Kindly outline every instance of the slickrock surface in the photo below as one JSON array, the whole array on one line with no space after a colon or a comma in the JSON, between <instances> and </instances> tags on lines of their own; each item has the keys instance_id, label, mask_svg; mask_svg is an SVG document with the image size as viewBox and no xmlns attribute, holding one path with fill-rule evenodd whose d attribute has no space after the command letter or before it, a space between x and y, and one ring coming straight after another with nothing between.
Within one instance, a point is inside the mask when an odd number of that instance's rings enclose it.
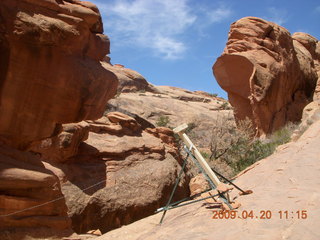
<instances>
[{"instance_id":1,"label":"slickrock surface","mask_svg":"<svg viewBox=\"0 0 320 240\"><path fill-rule=\"evenodd\" d=\"M193 239L197 240L212 239L280 239L300 240L301 239L316 240L320 238L320 180L319 176L320 170L319 162L320 156L320 121L317 121L295 142L280 146L275 154L258 162L244 173L234 182L243 188L253 190L252 194L239 197L238 200L242 205L238 211L238 217L245 211L253 211L254 215L253 219L213 219L212 209L208 209L200 203L169 211L162 225L158 226L161 214L154 215L129 225L112 231L95 239L100 240L137 240L148 240L155 239L159 240L172 239L178 240ZM272 214L271 219L260 219L261 211L269 210ZM306 211L307 217L299 220L296 211L300 211L300 218L302 209ZM279 210L288 212L288 219L280 219ZM238 193L234 189L233 194Z\"/></svg>"},{"instance_id":2,"label":"slickrock surface","mask_svg":"<svg viewBox=\"0 0 320 240\"><path fill-rule=\"evenodd\" d=\"M165 118L169 122L165 125L173 128L187 122L193 130L191 134L192 135L192 139L197 146L207 151L210 140L212 129L215 126L217 118L219 120L229 118L227 119L233 120L233 113L228 102L221 98L209 94L205 92L197 91L195 92L180 88L165 86L153 86L156 90L156 92L151 92L146 89L141 89L144 91L132 92L123 92L118 96L110 100L108 106L108 111L122 111L128 114L133 114L133 116L138 116L147 120L156 126L160 123L164 123Z\"/></svg>"},{"instance_id":3,"label":"slickrock surface","mask_svg":"<svg viewBox=\"0 0 320 240\"><path fill-rule=\"evenodd\" d=\"M213 67L213 71L216 78L221 87L228 92L229 100L235 111L235 116L237 120L249 117L253 122L257 129L257 135L268 134L284 125L289 121L300 121L303 107L313 100L313 94L318 80L320 52L320 45L317 39L305 33L296 33L292 36L286 29L274 23L266 21L262 19L253 17L247 17L239 20L231 25L227 44L221 57L219 57ZM320 90L318 85L316 93Z\"/></svg>"},{"instance_id":4,"label":"slickrock surface","mask_svg":"<svg viewBox=\"0 0 320 240\"><path fill-rule=\"evenodd\" d=\"M180 155L176 146L172 130L165 128L148 128L143 130L136 120L124 114L117 112L109 112L107 116L95 121L87 121L87 127L83 121L78 126L69 124L63 126L62 132L52 139L45 139L36 150L41 153L47 160L46 167L55 173L60 179L62 191L65 197L69 216L71 217L73 229L79 233L85 233L90 230L100 229L102 233L113 229L150 215L167 201L179 170ZM189 194L188 187L188 179L184 176L178 188L177 198L185 197ZM76 152L72 152L73 146L79 146ZM67 152L70 158L65 158L61 162L61 156L67 157ZM88 137L84 142L83 135ZM81 134L78 132L87 132Z\"/></svg>"},{"instance_id":5,"label":"slickrock surface","mask_svg":"<svg viewBox=\"0 0 320 240\"><path fill-rule=\"evenodd\" d=\"M114 73L117 77L119 79L118 92L118 93L123 92L129 92L146 91L153 92L157 93L158 92L156 88L151 84L139 73L138 72L131 69L125 68L123 65L119 64L115 64L113 65L108 62L108 59L105 59L104 63L103 61L103 66Z\"/></svg>"},{"instance_id":6,"label":"slickrock surface","mask_svg":"<svg viewBox=\"0 0 320 240\"><path fill-rule=\"evenodd\" d=\"M1 0L0 7L0 84L0 140L7 144L24 150L30 142L52 136L57 124L75 122L87 119L96 119L100 117L105 109L106 102L115 94L118 82L115 75L102 66L100 62L109 51L109 38L102 34L103 28L100 14L96 6L90 3L76 0L72 1L38 0Z\"/></svg>"}]
</instances>

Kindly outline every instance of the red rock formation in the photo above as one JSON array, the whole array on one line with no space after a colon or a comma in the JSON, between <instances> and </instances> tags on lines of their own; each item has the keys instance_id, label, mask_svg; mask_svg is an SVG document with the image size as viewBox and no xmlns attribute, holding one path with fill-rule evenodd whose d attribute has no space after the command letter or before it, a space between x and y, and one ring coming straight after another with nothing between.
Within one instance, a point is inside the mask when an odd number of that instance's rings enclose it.
<instances>
[{"instance_id":1,"label":"red rock formation","mask_svg":"<svg viewBox=\"0 0 320 240\"><path fill-rule=\"evenodd\" d=\"M78 152L78 150L80 143L88 138L89 130L89 124L83 120L82 122L78 123L63 124L60 130L59 134L53 137L38 141L33 142L29 147L28 150L29 151L37 153L40 153L43 160L47 160L51 161L62 162L67 161L71 157L75 156Z\"/></svg>"},{"instance_id":2,"label":"red rock formation","mask_svg":"<svg viewBox=\"0 0 320 240\"><path fill-rule=\"evenodd\" d=\"M292 37L293 39L294 46L297 53L297 55L302 71L306 74L311 74L315 71L318 77L317 85L314 94L314 100L320 100L320 80L319 82L320 76L320 41L319 41L314 37L308 34L299 32L298 33L294 33Z\"/></svg>"},{"instance_id":3,"label":"red rock formation","mask_svg":"<svg viewBox=\"0 0 320 240\"><path fill-rule=\"evenodd\" d=\"M203 175L204 174L198 174L190 180L189 186L190 190L190 195L192 196L198 194L207 190L210 189L209 183Z\"/></svg>"},{"instance_id":4,"label":"red rock formation","mask_svg":"<svg viewBox=\"0 0 320 240\"><path fill-rule=\"evenodd\" d=\"M119 79L118 92L134 92L141 91L158 92L156 88L145 79L141 74L136 71L126 68L122 65L121 64L117 64L111 65L109 61L106 59L104 63L105 68L106 68L114 73L118 78Z\"/></svg>"},{"instance_id":5,"label":"red rock formation","mask_svg":"<svg viewBox=\"0 0 320 240\"><path fill-rule=\"evenodd\" d=\"M100 62L109 51L109 38L102 34L103 29L100 15L96 6L90 3L76 0L71 1L39 0L2 0L0 4L0 50L1 54L0 75L0 141L23 150L30 142L52 136L58 124L76 122L86 119L98 119L105 109L106 102L115 94L117 86L117 79L115 75L104 68Z\"/></svg>"},{"instance_id":6,"label":"red rock formation","mask_svg":"<svg viewBox=\"0 0 320 240\"><path fill-rule=\"evenodd\" d=\"M53 158L58 161L62 161L77 154L80 141L87 138L89 126L68 124L61 127L62 123L77 122L86 119L98 119L103 114L107 102L116 92L118 79L114 74L105 68L100 62L109 51L109 42L108 37L102 34L102 23L98 9L93 4L76 0L1 0L0 5L0 185L0 233L13 227L14 231L24 228L30 234L35 231L41 233L40 228L46 228L45 233L67 229L71 226L68 216L64 197L61 192L59 180L52 172L46 169L47 164L41 160ZM37 153L27 153L19 150L29 150ZM37 157L41 154L42 158Z\"/></svg>"},{"instance_id":7,"label":"red rock formation","mask_svg":"<svg viewBox=\"0 0 320 240\"><path fill-rule=\"evenodd\" d=\"M248 116L252 120L256 127L259 135L263 134L267 134L279 128L289 121L300 121L303 107L312 100L314 90L318 76L314 67L314 57L310 57L308 51L303 51L297 39L294 42L289 32L285 29L273 23L254 17L246 17L232 24L230 30L227 45L221 57L219 57L213 67L214 74L221 87L228 92L229 100L235 111L235 116L237 120L243 119ZM313 37L313 43L318 42Z\"/></svg>"},{"instance_id":8,"label":"red rock formation","mask_svg":"<svg viewBox=\"0 0 320 240\"><path fill-rule=\"evenodd\" d=\"M8 147L0 146L0 207L0 233L7 231L11 239L19 239L14 237L19 229L32 229L37 228L37 232L48 232L48 229L55 229L61 232L65 230L70 230L71 222L67 214L67 207L65 203L65 199L61 192L59 180L50 170L46 169L44 165L38 157L30 153L23 152ZM31 231L27 230L28 234L32 235ZM3 235L0 234L1 239L5 239Z\"/></svg>"},{"instance_id":9,"label":"red rock formation","mask_svg":"<svg viewBox=\"0 0 320 240\"><path fill-rule=\"evenodd\" d=\"M63 165L54 159L49 160L49 168L59 177L72 221L73 229L79 233L83 233L93 229L99 229L103 232L116 228L147 216L153 214L155 210L165 204L169 195L180 167L178 150L175 144L172 130L165 128L143 129L134 119L122 113L116 112L110 112L107 116L95 121L88 121L90 130L88 139L81 143L81 138L70 138L77 139L80 146L77 155L64 160ZM183 179L175 196L178 200L188 195L187 179ZM51 146L57 148L57 153L61 152L61 142ZM53 139L62 139L54 137Z\"/></svg>"}]
</instances>

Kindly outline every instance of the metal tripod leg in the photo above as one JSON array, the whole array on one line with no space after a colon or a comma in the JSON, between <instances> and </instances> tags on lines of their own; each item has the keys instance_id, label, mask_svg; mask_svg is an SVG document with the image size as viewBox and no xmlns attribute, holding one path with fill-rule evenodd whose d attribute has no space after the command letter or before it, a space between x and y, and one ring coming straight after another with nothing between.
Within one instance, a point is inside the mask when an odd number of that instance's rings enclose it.
<instances>
[{"instance_id":1,"label":"metal tripod leg","mask_svg":"<svg viewBox=\"0 0 320 240\"><path fill-rule=\"evenodd\" d=\"M171 193L171 194L164 211L159 224L162 224L164 218L169 207L175 192L178 185L180 181L182 175L184 171L184 169L187 163L187 160L190 155L191 154L187 154L177 178L176 177L176 181L173 189Z\"/></svg>"},{"instance_id":2,"label":"metal tripod leg","mask_svg":"<svg viewBox=\"0 0 320 240\"><path fill-rule=\"evenodd\" d=\"M202 172L209 184L212 189L215 189L217 187L209 177L202 167L201 166L198 161L189 149L185 147L184 149L191 157L191 158L196 165L197 165L198 169ZM219 197L231 210L233 209L228 199L224 194L225 193L219 193ZM226 194L228 194L227 192Z\"/></svg>"}]
</instances>

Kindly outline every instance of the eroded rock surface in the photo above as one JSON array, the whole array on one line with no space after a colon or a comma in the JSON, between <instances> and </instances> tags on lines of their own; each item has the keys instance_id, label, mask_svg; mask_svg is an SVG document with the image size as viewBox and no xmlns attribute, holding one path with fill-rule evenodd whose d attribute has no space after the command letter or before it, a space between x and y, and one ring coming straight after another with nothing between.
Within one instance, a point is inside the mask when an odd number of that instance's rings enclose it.
<instances>
[{"instance_id":1,"label":"eroded rock surface","mask_svg":"<svg viewBox=\"0 0 320 240\"><path fill-rule=\"evenodd\" d=\"M131 69L126 68L122 65L120 64L116 64L112 65L109 61L108 63L106 59L103 64L105 68L109 69L111 71L116 75L119 80L118 91L118 93L123 92L143 92L147 91L152 92L158 92L156 88L151 84L139 73L138 72Z\"/></svg>"},{"instance_id":2,"label":"eroded rock surface","mask_svg":"<svg viewBox=\"0 0 320 240\"><path fill-rule=\"evenodd\" d=\"M61 232L71 230L71 221L67 214L67 207L65 203L65 199L61 191L59 179L55 176L53 172L47 169L39 157L33 154L19 151L8 147L0 146L0 206L0 235L1 239L22 239L14 236L19 232L19 229L33 229L37 226L37 232L41 232L45 235L50 230L54 229ZM33 235L30 230L26 230L25 234ZM8 236L4 235L8 231Z\"/></svg>"},{"instance_id":3,"label":"eroded rock surface","mask_svg":"<svg viewBox=\"0 0 320 240\"><path fill-rule=\"evenodd\" d=\"M98 119L105 109L106 102L115 94L117 86L117 79L115 75L102 66L100 62L109 51L109 38L102 34L103 29L100 15L96 6L88 2L79 1L31 0L2 0L0 4L0 50L1 54L0 81L0 138L2 142L24 150L30 142L52 136L58 124L76 122L86 119Z\"/></svg>"},{"instance_id":4,"label":"eroded rock surface","mask_svg":"<svg viewBox=\"0 0 320 240\"><path fill-rule=\"evenodd\" d=\"M108 104L108 111L121 111L134 117L138 116L143 119L145 119L155 126L164 126L174 128L184 123L189 124L189 128L188 133L191 134L192 141L200 148L205 151L208 151L211 138L212 128L217 124L217 120L226 119L233 119L233 114L230 105L226 100L215 95L199 91L191 91L177 87L163 86L154 86L158 92L152 92L148 91L142 92L123 92L118 96L110 100ZM139 120L140 125L147 126L145 122Z\"/></svg>"},{"instance_id":5,"label":"eroded rock surface","mask_svg":"<svg viewBox=\"0 0 320 240\"><path fill-rule=\"evenodd\" d=\"M178 240L193 239L238 239L242 240L253 239L267 240L272 239L283 239L298 240L303 239L318 240L320 236L320 224L319 220L320 208L320 196L319 161L320 151L319 147L320 141L320 121L316 121L297 141L281 146L276 153L248 168L233 182L245 190L250 189L254 192L248 195L238 196L237 201L241 203L241 207L237 210L235 219L228 218L214 219L213 208L200 202L168 211L162 225L158 226L162 213L154 215L118 229L111 231L100 237L96 240L143 240L174 239ZM270 211L269 219L263 217L263 211ZM252 211L252 217L245 217ZM231 193L238 193L234 189ZM285 211L289 211L286 217ZM278 212L282 210L282 215Z\"/></svg>"},{"instance_id":6,"label":"eroded rock surface","mask_svg":"<svg viewBox=\"0 0 320 240\"><path fill-rule=\"evenodd\" d=\"M1 232L5 233L4 229L13 229L15 233L24 228L28 234L36 233L41 234L56 233L71 229L71 222L67 214L67 207L61 191L60 182L53 172L47 169L47 163L43 160L53 159L57 161L63 161L77 154L80 142L88 137L89 124L85 123L81 126L77 124L67 124L62 127L63 123L78 122L85 119L97 119L103 115L107 101L116 93L118 81L116 75L104 68L100 61L109 53L109 38L102 34L103 29L100 15L96 6L88 2L73 0L66 1L60 0L1 0L0 5L0 177ZM16 239L12 234L1 236L0 239Z\"/></svg>"},{"instance_id":7,"label":"eroded rock surface","mask_svg":"<svg viewBox=\"0 0 320 240\"><path fill-rule=\"evenodd\" d=\"M107 116L95 121L88 121L90 131L88 139L80 143L78 153L74 156L67 159L62 163L53 159L48 162L48 168L54 172L59 177L72 221L73 229L79 233L83 233L89 230L98 229L103 232L122 226L152 214L158 208L165 204L173 187L177 173L180 169L179 161L179 153L175 143L172 130L165 128L142 129L139 123L127 115L117 112L111 112ZM188 183L185 177L179 187L175 197L179 199L188 195ZM55 144L59 153L60 144Z\"/></svg>"},{"instance_id":8,"label":"eroded rock surface","mask_svg":"<svg viewBox=\"0 0 320 240\"><path fill-rule=\"evenodd\" d=\"M249 117L253 122L257 129L257 135L267 134L279 128L289 121L300 121L303 108L312 100L315 87L317 82L318 76L317 72L319 59L318 48L319 45L318 40L307 34L301 33L297 33L292 36L286 29L273 23L254 17L247 17L239 20L231 25L227 44L221 57L219 57L213 67L214 74L221 87L228 92L229 100L235 111L235 116L237 120L243 119Z\"/></svg>"},{"instance_id":9,"label":"eroded rock surface","mask_svg":"<svg viewBox=\"0 0 320 240\"><path fill-rule=\"evenodd\" d=\"M300 65L301 68L304 73L308 75L309 74L313 74L310 72L316 72L318 76L318 79L316 87L314 93L314 100L319 102L320 98L320 80L319 82L320 76L320 42L314 37L306 33L297 32L299 33L294 33L292 36L294 45Z\"/></svg>"}]
</instances>

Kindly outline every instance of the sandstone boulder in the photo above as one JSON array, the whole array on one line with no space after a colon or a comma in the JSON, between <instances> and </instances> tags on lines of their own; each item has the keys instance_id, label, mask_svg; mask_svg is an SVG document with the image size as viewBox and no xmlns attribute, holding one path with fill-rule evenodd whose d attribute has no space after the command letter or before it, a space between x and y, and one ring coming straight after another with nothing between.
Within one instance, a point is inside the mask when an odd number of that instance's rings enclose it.
<instances>
[{"instance_id":1,"label":"sandstone boulder","mask_svg":"<svg viewBox=\"0 0 320 240\"><path fill-rule=\"evenodd\" d=\"M156 128L143 130L141 126L132 118L122 113L116 112L110 112L104 117L95 121L88 121L90 132L87 140L80 142L84 139L77 138L79 148L76 155L65 159L63 163L54 159L47 159L47 167L59 177L63 193L65 197L74 230L79 233L84 233L90 230L98 229L103 232L122 226L152 214L158 208L166 204L179 170L180 170L180 156L174 140L173 131L167 128ZM189 195L187 178L185 175L176 192L175 199L180 199ZM59 144L55 144L57 152L61 152Z\"/></svg>"},{"instance_id":2,"label":"sandstone boulder","mask_svg":"<svg viewBox=\"0 0 320 240\"><path fill-rule=\"evenodd\" d=\"M209 183L208 182L205 178L203 174L199 174L197 175L191 179L189 184L190 194L192 196L200 193L205 191L206 190L210 189Z\"/></svg>"},{"instance_id":3,"label":"sandstone boulder","mask_svg":"<svg viewBox=\"0 0 320 240\"><path fill-rule=\"evenodd\" d=\"M279 128L289 121L298 121L301 119L302 111L305 105L312 101L314 91L318 77L315 67L315 63L316 53L310 53L308 49L313 52L318 43L317 39L301 34L292 37L286 29L271 22L266 21L262 19L253 17L247 17L239 20L231 25L227 44L221 57L219 57L213 67L213 71L216 78L221 87L228 92L229 101L234 108L236 120L240 120L249 117L252 121L257 129L257 135L267 134Z\"/></svg>"},{"instance_id":4,"label":"sandstone boulder","mask_svg":"<svg viewBox=\"0 0 320 240\"><path fill-rule=\"evenodd\" d=\"M315 71L318 77L317 85L315 89L314 96L314 100L320 100L320 80L319 82L320 76L320 42L314 37L306 33L298 32L299 33L294 33L292 37L294 41L295 50L296 50L300 64L301 67L303 71L307 72L308 71ZM310 62L306 64L305 63L306 61Z\"/></svg>"},{"instance_id":5,"label":"sandstone boulder","mask_svg":"<svg viewBox=\"0 0 320 240\"><path fill-rule=\"evenodd\" d=\"M15 236L24 228L24 234L34 235L32 233L41 233L45 236L52 234L52 230L62 233L64 231L71 231L71 222L67 214L67 207L65 203L65 199L62 194L59 181L52 171L46 169L45 164L41 162L38 156L33 154L19 151L8 147L0 146L0 235L1 239L7 239L5 234L6 232L9 237L8 239L23 239Z\"/></svg>"},{"instance_id":6,"label":"sandstone boulder","mask_svg":"<svg viewBox=\"0 0 320 240\"><path fill-rule=\"evenodd\" d=\"M107 62L104 62L104 66L115 74L119 80L118 91L118 93L123 92L143 92L147 91L152 92L158 92L156 88L145 79L141 74L136 71L126 68L123 65L119 64L115 64L113 65Z\"/></svg>"},{"instance_id":7,"label":"sandstone boulder","mask_svg":"<svg viewBox=\"0 0 320 240\"><path fill-rule=\"evenodd\" d=\"M303 111L301 122L298 127L293 133L291 137L291 138L293 141L297 141L302 134L315 122L320 120L320 102L318 101L313 101L306 106Z\"/></svg>"},{"instance_id":8,"label":"sandstone boulder","mask_svg":"<svg viewBox=\"0 0 320 240\"><path fill-rule=\"evenodd\" d=\"M117 83L117 77L103 66L100 62L109 51L109 38L102 34L103 28L100 14L96 6L90 3L81 1L29 0L2 0L0 4L0 88L1 92L0 99L0 141L17 148L24 149L33 141L47 138L53 135L57 124L76 122L86 119L98 119L104 113L106 102L116 93Z\"/></svg>"},{"instance_id":9,"label":"sandstone boulder","mask_svg":"<svg viewBox=\"0 0 320 240\"><path fill-rule=\"evenodd\" d=\"M35 152L41 154L41 158L44 160L52 160L58 162L63 162L74 156L78 153L78 149L81 142L86 140L88 137L90 127L88 123L84 121L78 123L63 124L59 131L61 132L56 136L39 141L32 142L27 151Z\"/></svg>"}]
</instances>

